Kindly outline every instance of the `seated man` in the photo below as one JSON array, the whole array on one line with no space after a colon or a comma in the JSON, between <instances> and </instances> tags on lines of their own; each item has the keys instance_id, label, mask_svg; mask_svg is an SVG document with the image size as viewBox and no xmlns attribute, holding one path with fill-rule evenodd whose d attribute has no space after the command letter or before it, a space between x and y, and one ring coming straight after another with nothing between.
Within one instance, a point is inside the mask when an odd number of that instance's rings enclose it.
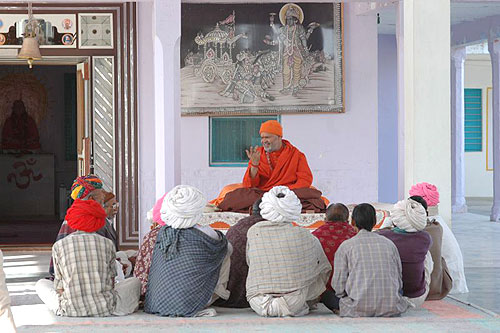
<instances>
[{"instance_id":1,"label":"seated man","mask_svg":"<svg viewBox=\"0 0 500 333\"><path fill-rule=\"evenodd\" d=\"M318 302L330 274L331 266L317 238L312 235L308 230L293 226L291 222L297 219L301 211L301 204L294 192L284 186L276 186L263 195L261 206L261 216L266 220L255 224L248 231L247 250L246 254L249 269L246 285L247 299L251 307L257 314L268 317L301 316L309 314L309 305Z\"/></svg>"},{"instance_id":2,"label":"seated man","mask_svg":"<svg viewBox=\"0 0 500 333\"><path fill-rule=\"evenodd\" d=\"M153 208L153 213L152 222L154 226L152 228L144 237L139 250L134 268L133 275L139 279L141 283L141 299L143 299L146 293L149 274L153 252L158 234L161 228L166 223L162 220L160 210L166 193L156 202Z\"/></svg>"},{"instance_id":3,"label":"seated man","mask_svg":"<svg viewBox=\"0 0 500 333\"><path fill-rule=\"evenodd\" d=\"M95 200L102 204L109 203L105 208L107 215L107 220L103 228L97 231L97 233L111 240L115 247L115 251L118 251L118 240L115 229L112 224L112 220L116 214L118 206L113 204L116 200L114 194L107 192L102 189L103 185L101 179L94 175L88 175L86 176L82 176L75 179L71 188L71 197L73 200L80 199L90 199ZM77 231L68 225L67 221L63 221L57 236L56 237L56 242ZM54 277L53 259L50 260L49 269L50 279ZM92 197L88 198L89 193L92 193ZM112 206L108 206L110 202Z\"/></svg>"},{"instance_id":4,"label":"seated man","mask_svg":"<svg viewBox=\"0 0 500 333\"><path fill-rule=\"evenodd\" d=\"M246 308L250 306L246 298L246 281L248 273L248 266L246 260L247 234L250 227L263 220L260 214L260 208L259 206L262 200L258 199L253 205L251 215L240 220L226 232L226 236L228 240L233 247L233 252L231 256L231 262L229 278L227 287L230 292L230 297L226 301L219 299L213 304L217 306L235 308Z\"/></svg>"},{"instance_id":5,"label":"seated man","mask_svg":"<svg viewBox=\"0 0 500 333\"><path fill-rule=\"evenodd\" d=\"M302 203L302 211L324 212L326 206L321 196L321 192L311 187L313 177L304 154L295 147L288 141L283 139L283 130L281 124L273 119L261 124L260 132L262 147L251 147L245 151L250 161L243 179L243 183L230 185L222 191L218 198L210 202L224 211L230 211L247 212L251 205L267 191L278 185L286 186L295 191Z\"/></svg>"},{"instance_id":6,"label":"seated man","mask_svg":"<svg viewBox=\"0 0 500 333\"><path fill-rule=\"evenodd\" d=\"M13 317L10 304L11 302L9 294L6 283L5 274L3 268L3 255L0 249L0 332L5 333L16 333L16 328Z\"/></svg>"},{"instance_id":7,"label":"seated man","mask_svg":"<svg viewBox=\"0 0 500 333\"><path fill-rule=\"evenodd\" d=\"M324 225L315 230L312 234L318 238L332 267L334 266L334 257L337 250L341 243L357 234L357 230L349 224L349 211L347 207L341 203L338 203L329 205L326 211L326 220ZM321 298L321 302L328 308L332 310L337 301L333 290L331 286L332 272L327 282L326 289Z\"/></svg>"},{"instance_id":8,"label":"seated man","mask_svg":"<svg viewBox=\"0 0 500 333\"><path fill-rule=\"evenodd\" d=\"M416 307L420 307L425 300L429 291L430 279L433 266L432 258L429 252L432 240L429 234L423 230L427 223L427 216L424 207L419 203L411 199L399 201L391 211L391 218L395 228L380 230L379 234L391 240L396 246L398 250L402 265L403 295L409 298L410 302Z\"/></svg>"},{"instance_id":9,"label":"seated man","mask_svg":"<svg viewBox=\"0 0 500 333\"><path fill-rule=\"evenodd\" d=\"M334 272L332 280L332 286L340 302L336 308L340 310L340 317L350 317L397 316L406 311L410 304L402 294L402 274L401 261L396 247L393 242L382 236L370 231L376 223L376 211L370 204L365 203L355 206L352 215L352 219L359 231L357 235L343 242L339 247L335 255L334 266Z\"/></svg>"},{"instance_id":10,"label":"seated man","mask_svg":"<svg viewBox=\"0 0 500 333\"><path fill-rule=\"evenodd\" d=\"M119 203L116 199L116 197L113 193L109 192L104 192L103 206L107 215L106 219L106 223L104 227L100 231L99 229L97 233L111 240L115 246L118 251L118 238L115 229L113 225L113 220L117 214L119 207Z\"/></svg>"},{"instance_id":11,"label":"seated man","mask_svg":"<svg viewBox=\"0 0 500 333\"><path fill-rule=\"evenodd\" d=\"M230 255L232 250L223 234L210 228L197 225L201 218L206 201L202 193L194 187L183 185L175 186L164 198L160 210L160 216L166 225L161 228L158 234L149 273L145 298L144 311L153 314L176 317L212 316L216 315L215 309L205 309L219 297L229 299L229 293L226 288L229 275Z\"/></svg>"},{"instance_id":12,"label":"seated man","mask_svg":"<svg viewBox=\"0 0 500 333\"><path fill-rule=\"evenodd\" d=\"M54 261L55 278L53 282L46 279L39 280L35 287L40 298L56 315L76 317L120 315L127 315L134 312L138 306L140 291L140 281L135 278L130 278L115 285L115 278L117 274L115 248L112 241L97 234L96 231L103 227L105 223L106 213L101 204L93 200L83 200L77 199L68 210L66 220L70 227L77 230L70 235L58 241L53 245L52 254Z\"/></svg>"},{"instance_id":13,"label":"seated man","mask_svg":"<svg viewBox=\"0 0 500 333\"><path fill-rule=\"evenodd\" d=\"M441 225L433 219L431 220L427 219L427 224L424 230L431 236L432 244L429 251L432 257L433 265L429 290L426 300L438 300L447 296L452 287L453 282L451 277L445 260L442 256L442 249L443 229ZM426 211L426 215L428 215L427 206L427 202L420 196L411 196L410 199L420 203Z\"/></svg>"}]
</instances>

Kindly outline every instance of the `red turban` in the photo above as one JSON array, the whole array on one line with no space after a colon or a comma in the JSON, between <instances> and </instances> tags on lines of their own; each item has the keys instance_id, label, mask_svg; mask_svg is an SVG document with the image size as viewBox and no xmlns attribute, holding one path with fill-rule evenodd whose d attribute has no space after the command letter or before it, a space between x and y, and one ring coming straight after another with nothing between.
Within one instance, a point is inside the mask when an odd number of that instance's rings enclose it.
<instances>
[{"instance_id":1,"label":"red turban","mask_svg":"<svg viewBox=\"0 0 500 333\"><path fill-rule=\"evenodd\" d=\"M283 129L281 125L278 121L274 120L269 120L263 123L262 122L259 133L260 135L263 131L264 132L276 135L282 137L283 135Z\"/></svg>"},{"instance_id":2,"label":"red turban","mask_svg":"<svg viewBox=\"0 0 500 333\"><path fill-rule=\"evenodd\" d=\"M70 227L77 230L88 232L94 232L100 229L106 224L105 219L107 215L105 211L101 205L97 202L93 200L86 200L76 199L72 205L68 210L65 219Z\"/></svg>"}]
</instances>

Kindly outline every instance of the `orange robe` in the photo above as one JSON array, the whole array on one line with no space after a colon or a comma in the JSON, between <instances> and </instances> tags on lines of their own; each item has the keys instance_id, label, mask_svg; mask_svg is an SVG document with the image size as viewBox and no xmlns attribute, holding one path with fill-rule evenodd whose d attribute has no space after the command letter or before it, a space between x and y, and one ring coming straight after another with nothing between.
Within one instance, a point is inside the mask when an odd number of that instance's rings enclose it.
<instances>
[{"instance_id":1,"label":"orange robe","mask_svg":"<svg viewBox=\"0 0 500 333\"><path fill-rule=\"evenodd\" d=\"M259 188L260 190L267 191L275 186L282 185L287 186L291 189L306 188L314 188L312 185L313 176L306 159L305 155L292 145L287 140L283 140L284 144L280 150L267 154L262 146L258 148L261 153L261 158L259 164L258 172L254 180L250 176L250 162L244 176L243 183L230 184L224 187L217 198L209 202L217 207L224 201L226 194L240 188ZM321 197L327 206L330 201L324 197Z\"/></svg>"},{"instance_id":2,"label":"orange robe","mask_svg":"<svg viewBox=\"0 0 500 333\"><path fill-rule=\"evenodd\" d=\"M313 176L306 159L305 155L292 145L287 140L283 140L283 145L281 149L267 154L262 146L258 148L261 153L260 161L257 174L253 180L250 176L250 170L251 166L249 162L243 181L243 186L248 188L252 187L267 191L276 186L281 185L289 187L290 189L307 188L311 186L313 180Z\"/></svg>"}]
</instances>

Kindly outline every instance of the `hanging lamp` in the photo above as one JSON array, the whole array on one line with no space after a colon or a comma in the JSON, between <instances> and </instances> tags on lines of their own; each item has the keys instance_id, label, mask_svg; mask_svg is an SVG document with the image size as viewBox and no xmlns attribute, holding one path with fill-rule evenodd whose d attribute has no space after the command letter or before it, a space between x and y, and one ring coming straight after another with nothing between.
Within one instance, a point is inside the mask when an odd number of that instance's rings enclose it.
<instances>
[{"instance_id":1,"label":"hanging lamp","mask_svg":"<svg viewBox=\"0 0 500 333\"><path fill-rule=\"evenodd\" d=\"M20 51L17 58L26 59L31 70L34 60L40 60L42 57L40 53L39 44L37 39L37 35L39 30L38 22L33 16L32 8L32 4L30 1L28 4L28 19L23 36L23 43Z\"/></svg>"}]
</instances>

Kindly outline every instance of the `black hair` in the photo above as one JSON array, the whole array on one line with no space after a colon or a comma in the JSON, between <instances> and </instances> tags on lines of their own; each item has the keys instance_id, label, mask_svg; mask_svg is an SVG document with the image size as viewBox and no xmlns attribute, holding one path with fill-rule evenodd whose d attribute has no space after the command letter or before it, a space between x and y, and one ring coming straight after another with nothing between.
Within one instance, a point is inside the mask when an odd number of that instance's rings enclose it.
<instances>
[{"instance_id":1,"label":"black hair","mask_svg":"<svg viewBox=\"0 0 500 333\"><path fill-rule=\"evenodd\" d=\"M356 226L359 230L364 229L368 231L372 230L376 223L376 213L375 208L371 205L367 203L363 203L356 206L353 211L352 215L352 219L355 223Z\"/></svg>"},{"instance_id":2,"label":"black hair","mask_svg":"<svg viewBox=\"0 0 500 333\"><path fill-rule=\"evenodd\" d=\"M340 221L344 222L348 220L349 216L349 211L347 207L344 204L340 203L334 203L336 204L332 204L327 208L326 213L326 220L329 221Z\"/></svg>"},{"instance_id":3,"label":"black hair","mask_svg":"<svg viewBox=\"0 0 500 333\"><path fill-rule=\"evenodd\" d=\"M428 215L428 210L427 212L428 206L426 201L423 197L415 195L416 196L412 196L408 199L411 199L419 203L423 206L425 210L427 215Z\"/></svg>"},{"instance_id":4,"label":"black hair","mask_svg":"<svg viewBox=\"0 0 500 333\"><path fill-rule=\"evenodd\" d=\"M251 215L260 216L260 203L262 202L262 198L259 198L258 200L254 202L253 207L252 205Z\"/></svg>"}]
</instances>

